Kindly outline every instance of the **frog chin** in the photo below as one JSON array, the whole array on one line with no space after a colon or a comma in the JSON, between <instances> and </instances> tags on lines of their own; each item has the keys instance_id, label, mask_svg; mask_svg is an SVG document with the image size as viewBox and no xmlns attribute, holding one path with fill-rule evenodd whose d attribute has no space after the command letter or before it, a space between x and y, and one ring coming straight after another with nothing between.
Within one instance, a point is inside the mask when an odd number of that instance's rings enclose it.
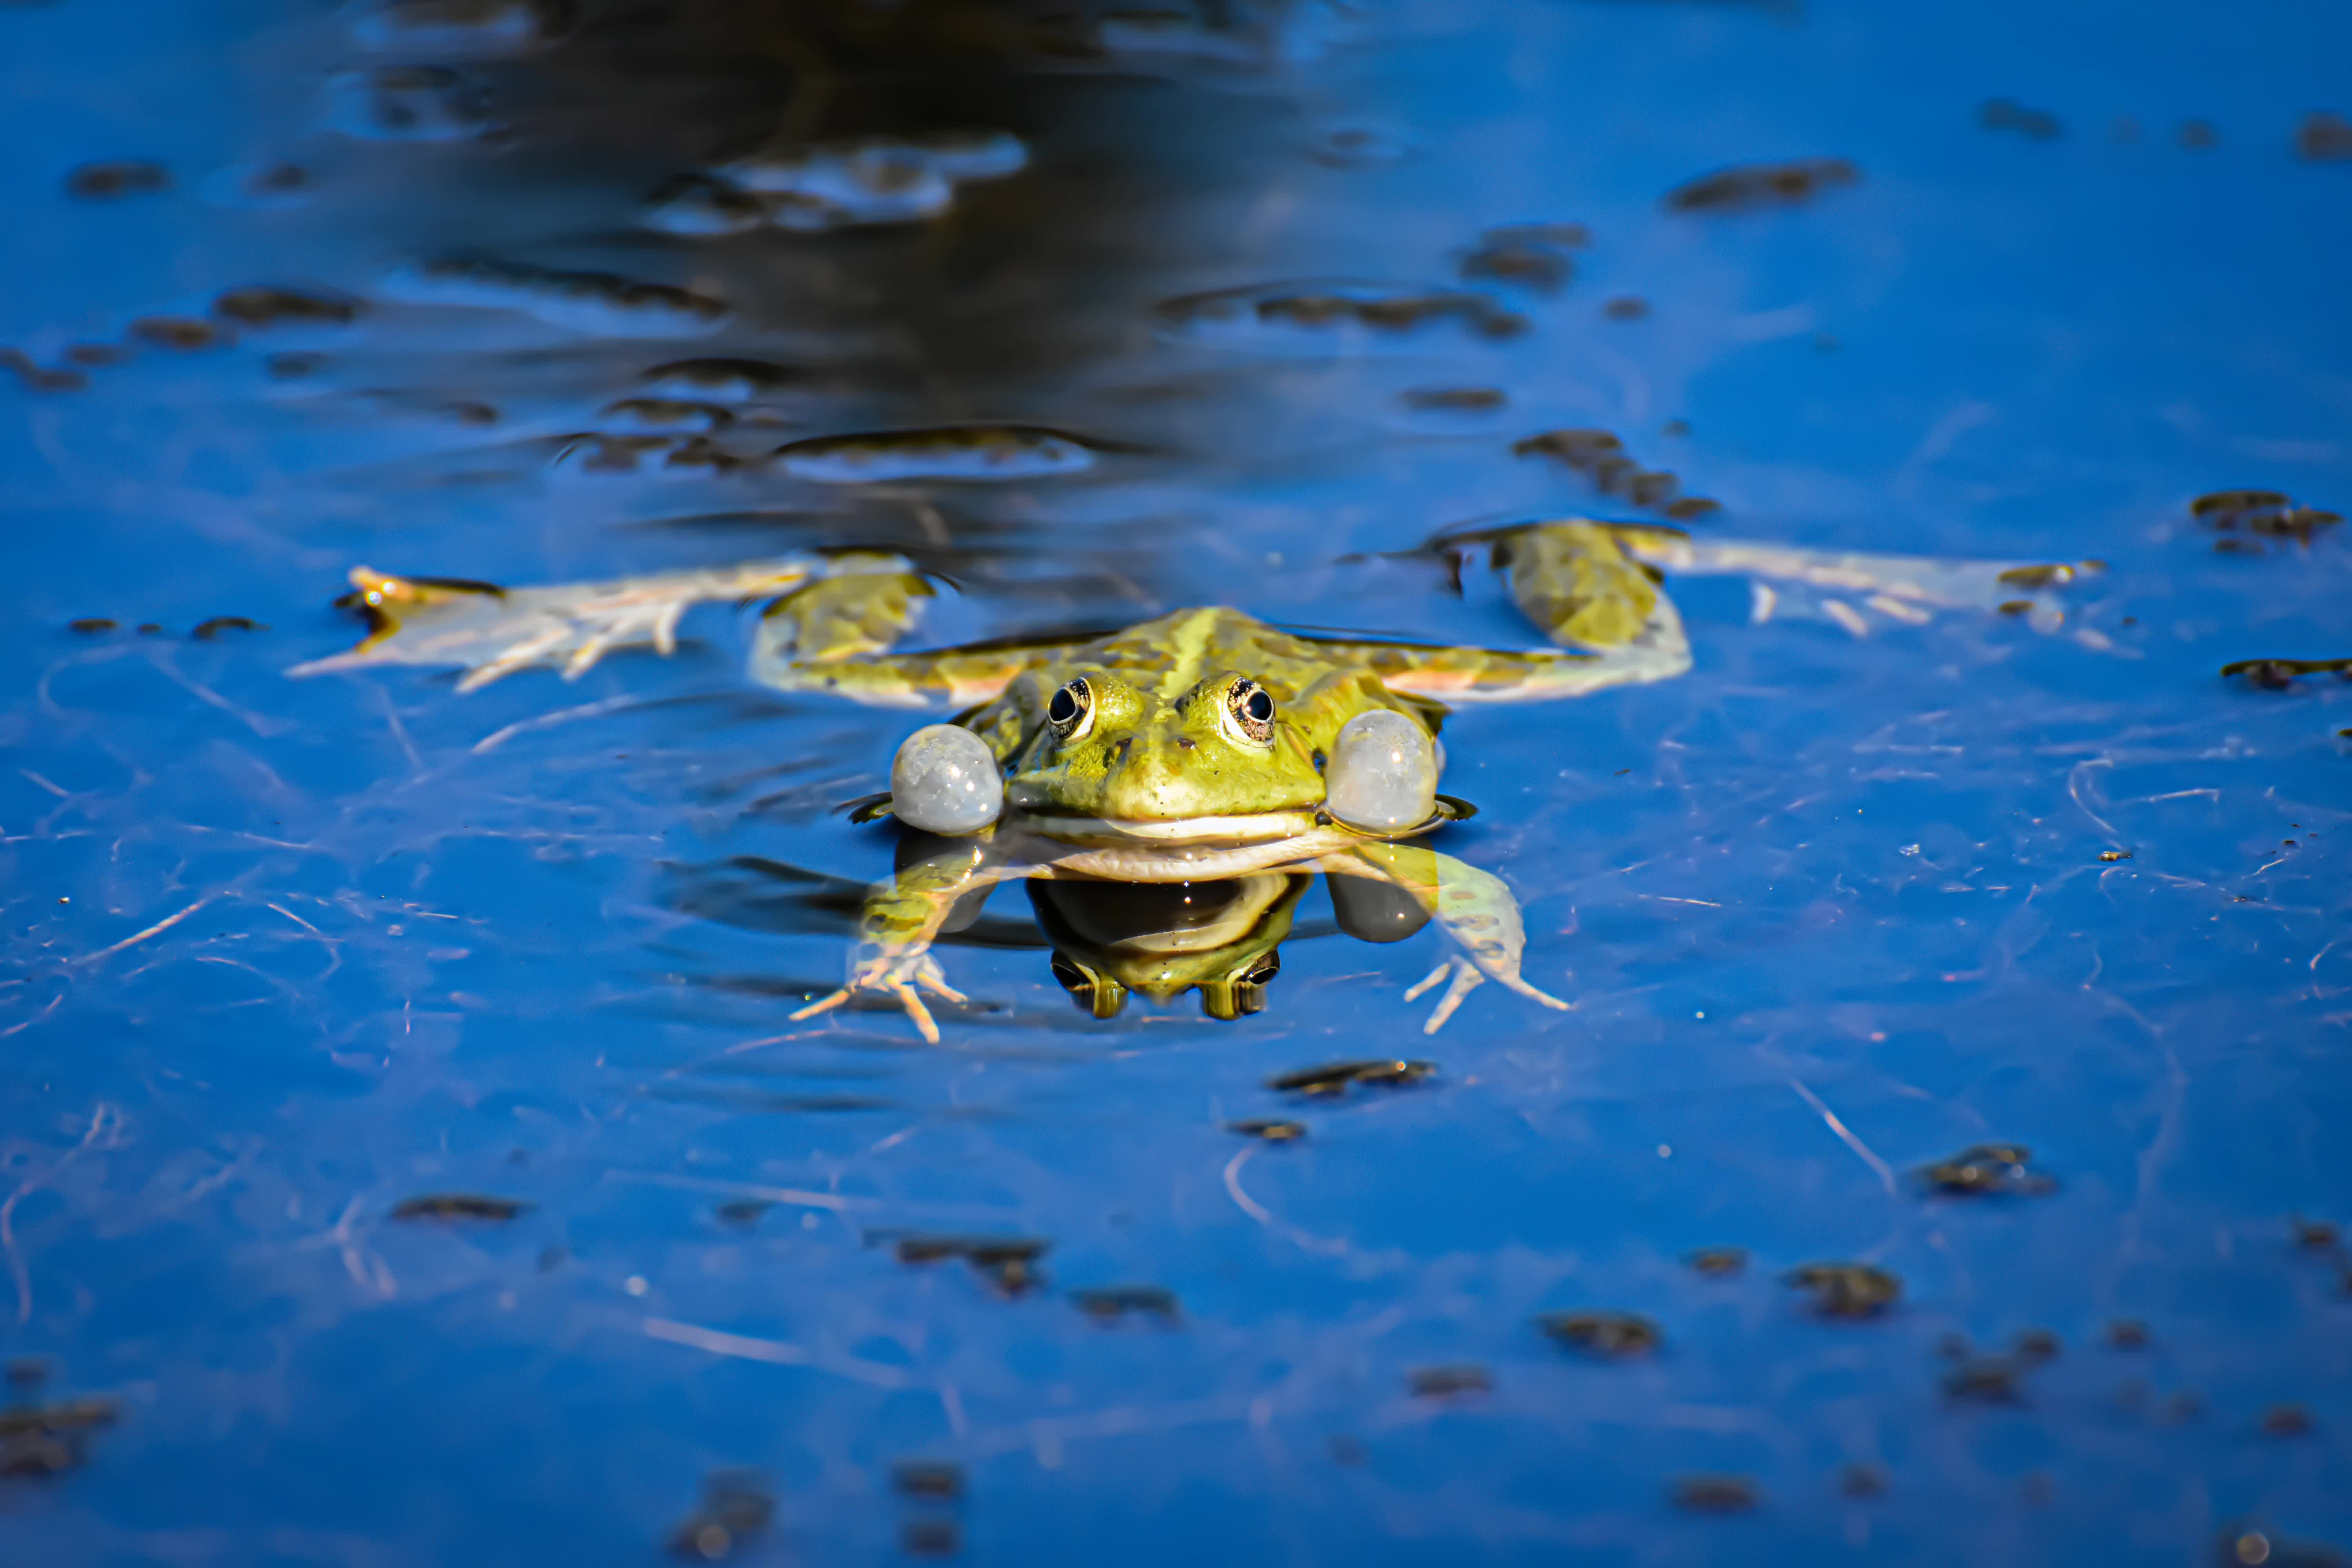
<instances>
[{"instance_id":1,"label":"frog chin","mask_svg":"<svg viewBox=\"0 0 2352 1568\"><path fill-rule=\"evenodd\" d=\"M1018 814L1020 825L1039 836L1073 846L1187 847L1242 847L1280 842L1316 833L1319 827L1314 809L1292 809L1171 818L1113 817L1045 809L1026 809Z\"/></svg>"}]
</instances>

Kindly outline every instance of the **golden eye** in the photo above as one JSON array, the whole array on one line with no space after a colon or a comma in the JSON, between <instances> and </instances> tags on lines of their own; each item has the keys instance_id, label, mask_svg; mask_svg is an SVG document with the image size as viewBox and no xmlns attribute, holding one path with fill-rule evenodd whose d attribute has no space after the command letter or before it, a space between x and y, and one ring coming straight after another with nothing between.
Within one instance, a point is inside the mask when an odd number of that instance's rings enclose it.
<instances>
[{"instance_id":1,"label":"golden eye","mask_svg":"<svg viewBox=\"0 0 2352 1568\"><path fill-rule=\"evenodd\" d=\"M1090 726L1093 709L1093 695L1087 679L1080 678L1070 681L1055 693L1046 709L1047 721L1061 740L1066 741L1084 733Z\"/></svg>"},{"instance_id":2,"label":"golden eye","mask_svg":"<svg viewBox=\"0 0 2352 1568\"><path fill-rule=\"evenodd\" d=\"M1276 707L1272 695L1253 681L1243 679L1235 682L1226 695L1226 713L1229 728L1252 743L1262 746L1271 743Z\"/></svg>"}]
</instances>

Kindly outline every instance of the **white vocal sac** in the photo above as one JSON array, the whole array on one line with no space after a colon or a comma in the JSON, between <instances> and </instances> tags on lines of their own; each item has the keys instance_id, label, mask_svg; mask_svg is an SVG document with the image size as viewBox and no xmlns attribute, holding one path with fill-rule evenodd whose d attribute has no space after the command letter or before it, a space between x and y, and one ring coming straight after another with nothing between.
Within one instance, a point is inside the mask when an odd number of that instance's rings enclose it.
<instances>
[{"instance_id":1,"label":"white vocal sac","mask_svg":"<svg viewBox=\"0 0 2352 1568\"><path fill-rule=\"evenodd\" d=\"M995 756L974 732L951 724L936 724L917 731L901 744L894 760L891 775L892 811L904 824L923 831L946 836L968 834L994 823L1003 806L1003 790Z\"/></svg>"},{"instance_id":2,"label":"white vocal sac","mask_svg":"<svg viewBox=\"0 0 2352 1568\"><path fill-rule=\"evenodd\" d=\"M1360 713L1340 729L1326 763L1326 809L1334 819L1361 832L1386 834L1418 826L1433 814L1439 768L1432 739L1420 724L1403 714L1386 709Z\"/></svg>"}]
</instances>

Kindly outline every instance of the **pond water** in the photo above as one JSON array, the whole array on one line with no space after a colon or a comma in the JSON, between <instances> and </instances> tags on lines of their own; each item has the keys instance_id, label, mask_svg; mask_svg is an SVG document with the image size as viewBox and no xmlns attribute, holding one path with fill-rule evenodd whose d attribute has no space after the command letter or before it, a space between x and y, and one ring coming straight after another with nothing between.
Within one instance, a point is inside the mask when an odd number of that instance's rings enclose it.
<instances>
[{"instance_id":1,"label":"pond water","mask_svg":"<svg viewBox=\"0 0 2352 1568\"><path fill-rule=\"evenodd\" d=\"M976 1563L2307 1563L2352 1546L2352 683L2273 662L2352 657L2352 18L2339 6L1577 3L1204 4L1197 16L908 3L55 3L3 5L0 478L13 636L1 654L0 1338L10 1359L0 1531L9 1562L211 1564L962 1559ZM2035 614L1894 614L1790 590L1766 620L1738 578L1669 578L1696 661L1681 679L1452 717L1445 787L1480 808L1437 842L1503 879L1525 911L1528 975L1570 1011L1485 986L1424 1037L1439 931L1361 942L1320 883L1296 890L1278 973L1223 1022L1193 993L1097 1017L1057 980L1051 942L1098 916L1003 888L948 945L937 1047L883 1003L791 1018L841 983L862 889L893 870L897 829L849 820L923 715L762 689L743 673L756 616L724 603L692 609L676 647L457 690L457 670L392 664L289 679L363 629L331 604L352 566L523 585L677 570L854 544L903 552L946 582L931 642L1115 626L1203 602L1303 627L1523 647L1530 636L1488 578L1409 552L1440 530L1584 514L1832 551L2105 564ZM1284 1074L1371 1057L1432 1064L1325 1095L1271 1088Z\"/></svg>"}]
</instances>

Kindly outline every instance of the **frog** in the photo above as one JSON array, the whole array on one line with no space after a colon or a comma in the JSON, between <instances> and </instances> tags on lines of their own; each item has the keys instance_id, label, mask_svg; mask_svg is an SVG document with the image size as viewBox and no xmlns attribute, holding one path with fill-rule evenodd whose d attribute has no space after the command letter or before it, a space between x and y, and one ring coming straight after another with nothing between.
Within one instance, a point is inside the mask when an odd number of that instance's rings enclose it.
<instances>
[{"instance_id":1,"label":"frog","mask_svg":"<svg viewBox=\"0 0 2352 1568\"><path fill-rule=\"evenodd\" d=\"M1053 635L905 649L940 582L898 552L849 548L597 582L507 588L478 581L352 570L344 603L371 624L357 647L294 668L299 676L392 665L457 667L460 693L535 667L576 679L616 649L673 651L683 613L702 602L758 603L748 675L768 689L948 715L901 744L902 765L919 742L961 747L960 779L981 812L938 832L927 795L899 787L862 805L861 821L894 816L934 839L866 896L845 984L793 1015L808 1020L863 999L897 1005L928 1043L942 1038L927 997L964 1005L932 950L948 921L1005 880L1256 886L1255 911L1223 938L1234 966L1217 972L1207 951L1161 972L1164 984L1198 984L1236 1018L1252 1010L1297 893L1276 873L1370 888L1444 933L1445 954L1402 998L1437 993L1423 1031L1433 1035L1488 983L1545 1010L1572 1006L1526 976L1524 917L1505 880L1427 842L1473 808L1436 791L1445 720L1462 708L1579 698L1605 689L1671 679L1692 668L1691 642L1665 585L1676 574L1748 578L1757 620L1805 613L1864 636L1882 623L1919 624L1946 610L2015 616L2047 632L2065 624L2057 595L2102 563L1982 561L1847 552L1698 535L1672 526L1574 516L1441 533L1403 552L1463 567L1483 554L1540 641L1502 647L1285 629L1232 605L1181 607L1099 636ZM1064 955L1066 986L1106 1016L1138 978L1107 959L1086 964ZM1360 776L1386 782L1370 796L1401 809L1351 810Z\"/></svg>"}]
</instances>

